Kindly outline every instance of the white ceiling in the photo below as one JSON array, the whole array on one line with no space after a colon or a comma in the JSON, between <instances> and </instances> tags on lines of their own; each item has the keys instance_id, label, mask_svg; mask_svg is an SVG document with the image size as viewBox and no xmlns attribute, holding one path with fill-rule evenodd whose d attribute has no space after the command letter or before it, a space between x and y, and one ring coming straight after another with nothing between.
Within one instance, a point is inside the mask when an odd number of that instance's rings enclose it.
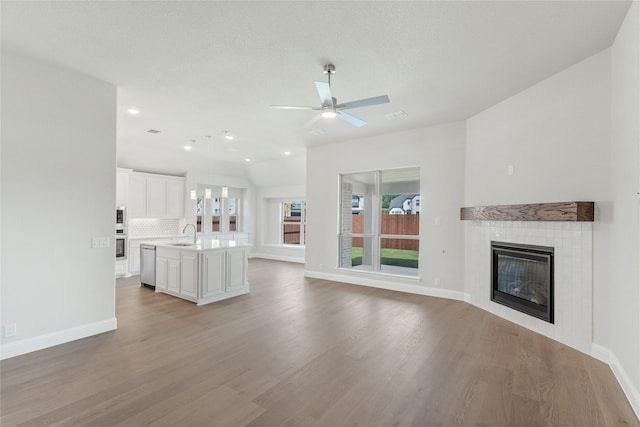
<instances>
[{"instance_id":1,"label":"white ceiling","mask_svg":"<svg viewBox=\"0 0 640 427\"><path fill-rule=\"evenodd\" d=\"M214 159L236 162L268 160L282 156L284 151L304 153L305 147L464 119L611 45L630 3L626 1L508 1L342 2L314 1L310 2L124 1L17 2L1 1L2 46L50 59L118 86L118 164L135 167L149 149L161 153L165 162ZM319 101L313 82L325 80L321 67L328 62L334 63L337 71L332 80L332 93L342 102L388 94L391 103L349 111L369 123L360 129L336 119L323 119L305 128L316 112L269 109L269 104L318 105ZM383 115L403 110L409 117L390 121ZM232 143L223 138L224 129L238 136ZM194 138L197 142L191 152L184 151L183 146ZM132 106L142 112L134 117L125 112ZM146 132L150 128L162 131L155 136Z\"/></svg>"}]
</instances>

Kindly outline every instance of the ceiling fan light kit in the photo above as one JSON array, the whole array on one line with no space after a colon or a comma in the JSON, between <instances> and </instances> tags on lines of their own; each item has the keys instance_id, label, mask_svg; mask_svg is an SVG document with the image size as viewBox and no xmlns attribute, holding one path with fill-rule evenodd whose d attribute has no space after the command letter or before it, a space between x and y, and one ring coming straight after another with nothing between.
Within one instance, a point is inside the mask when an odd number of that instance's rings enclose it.
<instances>
[{"instance_id":1,"label":"ceiling fan light kit","mask_svg":"<svg viewBox=\"0 0 640 427\"><path fill-rule=\"evenodd\" d=\"M389 97L385 95L338 104L336 98L332 96L330 85L331 81L331 75L335 73L335 65L331 64L325 64L322 72L327 75L327 82L322 82L316 81L315 86L321 101L321 107L279 105L271 105L270 108L287 109L294 109L315 110L320 111L320 117L325 118L333 118L337 116L348 123L357 127L364 126L367 122L355 116L344 111L343 110L381 104L390 102Z\"/></svg>"}]
</instances>

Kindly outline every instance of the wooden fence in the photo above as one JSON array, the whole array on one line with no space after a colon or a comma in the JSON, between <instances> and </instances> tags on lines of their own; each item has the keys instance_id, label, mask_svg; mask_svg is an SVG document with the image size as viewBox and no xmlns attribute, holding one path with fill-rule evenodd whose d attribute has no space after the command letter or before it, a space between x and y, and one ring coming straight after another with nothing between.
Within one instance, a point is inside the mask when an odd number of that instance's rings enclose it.
<instances>
[{"instance_id":1,"label":"wooden fence","mask_svg":"<svg viewBox=\"0 0 640 427\"><path fill-rule=\"evenodd\" d=\"M300 244L300 225L301 217L297 216L290 216L284 217L283 244Z\"/></svg>"},{"instance_id":2,"label":"wooden fence","mask_svg":"<svg viewBox=\"0 0 640 427\"><path fill-rule=\"evenodd\" d=\"M404 235L415 236L419 235L419 214L401 215L396 215L382 214L381 229L381 234ZM395 239L383 238L380 247L390 249L415 250L419 250L419 240ZM364 231L364 215L352 215L352 225L354 234L362 234ZM363 238L352 238L352 247L363 247Z\"/></svg>"}]
</instances>

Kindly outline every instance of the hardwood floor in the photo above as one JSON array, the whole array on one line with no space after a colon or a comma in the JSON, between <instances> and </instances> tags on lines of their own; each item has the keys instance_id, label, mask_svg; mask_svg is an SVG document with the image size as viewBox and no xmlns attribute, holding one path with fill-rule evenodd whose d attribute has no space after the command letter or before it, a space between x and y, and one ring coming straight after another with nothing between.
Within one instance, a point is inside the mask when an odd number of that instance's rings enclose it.
<instances>
[{"instance_id":1,"label":"hardwood floor","mask_svg":"<svg viewBox=\"0 0 640 427\"><path fill-rule=\"evenodd\" d=\"M303 278L303 265L252 259L249 265L252 293L202 307L139 287L137 277L117 280L117 308L118 330L3 361L1 367L1 426L298 426L443 426L448 425L497 426L640 426L608 366L574 350L462 302Z\"/></svg>"}]
</instances>

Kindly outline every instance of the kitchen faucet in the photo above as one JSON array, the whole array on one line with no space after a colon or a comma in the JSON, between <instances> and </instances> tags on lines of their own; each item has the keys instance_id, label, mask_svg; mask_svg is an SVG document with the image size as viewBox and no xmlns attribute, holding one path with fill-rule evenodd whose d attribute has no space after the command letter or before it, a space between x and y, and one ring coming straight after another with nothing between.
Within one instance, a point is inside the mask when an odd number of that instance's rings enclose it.
<instances>
[{"instance_id":1,"label":"kitchen faucet","mask_svg":"<svg viewBox=\"0 0 640 427\"><path fill-rule=\"evenodd\" d=\"M196 235L196 226L193 224L186 224L182 231L182 233L185 233L186 229L190 226L193 227L193 243L195 246L197 238Z\"/></svg>"}]
</instances>

